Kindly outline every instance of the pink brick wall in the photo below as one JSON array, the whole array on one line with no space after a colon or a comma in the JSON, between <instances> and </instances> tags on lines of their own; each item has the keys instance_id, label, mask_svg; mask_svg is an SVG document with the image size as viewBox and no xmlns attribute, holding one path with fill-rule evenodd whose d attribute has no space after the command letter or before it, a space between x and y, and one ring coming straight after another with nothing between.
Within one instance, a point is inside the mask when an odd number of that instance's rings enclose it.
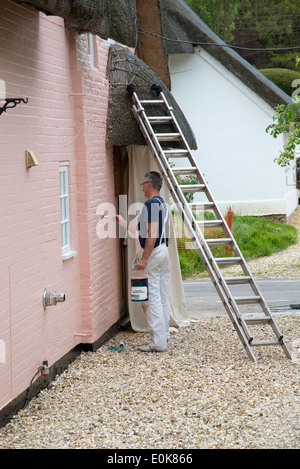
<instances>
[{"instance_id":1,"label":"pink brick wall","mask_svg":"<svg viewBox=\"0 0 300 469\"><path fill-rule=\"evenodd\" d=\"M106 75L108 44L97 38L96 67L91 68L87 52L87 35L78 36L65 29L63 19L38 13L35 9L15 4L8 0L3 0L0 5L0 79L6 82L6 97L29 97L29 104L21 104L0 116L0 210L1 214L0 233L0 409L26 389L38 366L46 359L50 366L80 342L94 342L119 318L119 297L115 292L119 290L118 240L101 240L96 236L97 205L105 200L115 203L114 193L112 149L105 144L108 86ZM62 260L61 245L59 174L59 161L69 161L70 214L71 224L71 246L78 254L67 260ZM66 293L66 302L42 310L42 296L44 287ZM40 164L28 170L25 166L25 149L32 149ZM5 361L2 355L5 347Z\"/></svg>"},{"instance_id":2,"label":"pink brick wall","mask_svg":"<svg viewBox=\"0 0 300 469\"><path fill-rule=\"evenodd\" d=\"M87 186L89 236L88 241L90 248L90 286L87 281L85 286L90 288L92 337L92 342L101 335L101 331L106 330L119 319L119 286L120 279L119 248L119 239L99 239L96 232L96 228L100 217L96 214L98 204L105 202L115 204L114 187L114 173L112 147L106 145L106 125L109 90L109 84L107 80L107 61L109 50L108 44L98 38L94 42L94 60L95 66L91 66L89 61L86 36L77 37L77 48L78 66L82 76L83 106L85 114L85 138L88 143L86 150L87 171L89 175L88 188Z\"/></svg>"}]
</instances>

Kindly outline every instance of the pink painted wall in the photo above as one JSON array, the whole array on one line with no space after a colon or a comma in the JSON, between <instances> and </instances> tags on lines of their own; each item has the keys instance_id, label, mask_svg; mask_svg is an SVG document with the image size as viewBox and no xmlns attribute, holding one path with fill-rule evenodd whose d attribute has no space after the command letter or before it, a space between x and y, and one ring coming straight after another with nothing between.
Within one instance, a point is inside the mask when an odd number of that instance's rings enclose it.
<instances>
[{"instance_id":1,"label":"pink painted wall","mask_svg":"<svg viewBox=\"0 0 300 469\"><path fill-rule=\"evenodd\" d=\"M83 234L82 249L88 251L81 259L80 267L82 275L83 329L88 325L91 327L89 341L94 342L106 330L119 319L119 306L120 302L119 285L121 280L119 258L119 240L115 238L106 238L100 239L97 235L97 224L99 220L97 213L97 206L105 202L116 205L116 199L114 193L114 171L112 147L106 144L106 124L108 108L109 84L107 77L107 65L109 46L106 42L98 38L94 38L93 51L93 60L94 66L91 66L88 51L88 44L86 35L81 35L76 37L77 67L81 78L82 106L85 113L77 124L83 131L86 144L84 168L88 176L87 183L81 193L82 200L86 199L87 210L85 216L87 221L82 228L88 227L89 231ZM89 279L85 273L90 273Z\"/></svg>"},{"instance_id":2,"label":"pink painted wall","mask_svg":"<svg viewBox=\"0 0 300 469\"><path fill-rule=\"evenodd\" d=\"M29 104L21 104L0 116L0 390L0 409L25 390L43 360L48 360L50 366L80 342L92 343L119 319L119 276L118 239L101 240L96 236L97 205L106 200L115 204L114 191L112 147L107 147L105 141L108 89L106 70L109 46L99 38L95 41L96 67L90 67L86 35L79 36L65 29L63 19L37 12L34 8L18 5L8 0L2 0L0 6L0 80L5 80L7 97L29 97ZM67 260L62 260L60 214L59 166L62 161L69 161L71 248L78 253ZM44 288L66 293L66 302L43 309L42 298ZM38 166L26 170L25 149L32 150L39 162Z\"/></svg>"}]
</instances>

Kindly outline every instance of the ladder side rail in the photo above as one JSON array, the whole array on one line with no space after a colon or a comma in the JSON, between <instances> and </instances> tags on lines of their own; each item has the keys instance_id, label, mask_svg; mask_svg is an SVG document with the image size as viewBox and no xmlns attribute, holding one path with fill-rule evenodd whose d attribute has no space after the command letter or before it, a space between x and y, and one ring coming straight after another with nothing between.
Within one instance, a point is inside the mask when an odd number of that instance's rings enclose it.
<instances>
[{"instance_id":1,"label":"ladder side rail","mask_svg":"<svg viewBox=\"0 0 300 469\"><path fill-rule=\"evenodd\" d=\"M231 305L221 286L215 273L211 267L211 265L204 252L200 243L194 236L194 229L191 222L185 215L185 211L181 207L181 214L196 246L197 251L205 265L212 281L227 312L234 327L249 358L255 363L257 360L249 344L249 340L240 324L239 320L233 312ZM153 144L152 140L143 122L139 118L138 120L139 126L145 138L154 154L154 157L160 170L164 175L164 179L175 201L179 206L182 203L177 193L174 189L170 181L166 176L164 172L164 166L157 150ZM133 112L136 117L140 117L137 111L133 106Z\"/></svg>"},{"instance_id":2,"label":"ladder side rail","mask_svg":"<svg viewBox=\"0 0 300 469\"><path fill-rule=\"evenodd\" d=\"M209 201L213 202L215 211L217 212L217 215L222 222L224 227L224 232L226 237L231 238L233 243L232 248L237 256L242 258L246 266L246 263L238 246L230 230L224 217L220 211L216 202L210 190L207 185L198 165L192 154L191 150L175 116L172 108L169 104L163 92L160 92L159 96L163 100L167 110L169 114L172 118L177 132L180 133L183 142L189 152L189 159L191 164L196 168L196 172L198 179L206 185L207 189L206 195ZM251 273L246 267L245 276Z\"/></svg>"},{"instance_id":3,"label":"ladder side rail","mask_svg":"<svg viewBox=\"0 0 300 469\"><path fill-rule=\"evenodd\" d=\"M227 237L231 238L238 249L235 253L240 257L240 251L234 239L231 231L228 226L224 217L220 211L216 202L210 190L207 185L198 165L192 154L191 150L183 133L179 125L172 108L169 104L163 92L160 92L159 96L163 100L169 114L172 118L177 132L180 133L183 142L185 146L189 151L190 159L189 157L190 162L196 169L198 179L206 185L207 189L207 197L209 201L213 203L216 210L220 219L224 224L225 229L224 231Z\"/></svg>"},{"instance_id":4,"label":"ladder side rail","mask_svg":"<svg viewBox=\"0 0 300 469\"><path fill-rule=\"evenodd\" d=\"M151 147L156 149L156 158L160 155L163 162L162 166L168 174L169 178L172 180L173 186L173 193L179 196L179 200L183 205L182 212L189 214L189 220L192 225L194 232L191 233L193 239L195 232L201 241L200 244L206 255L206 259L205 260L200 256L206 266L208 266L216 273L218 281L218 289L222 288L224 290L221 299L224 303L224 295L233 310L239 323L243 329L247 337L249 344L253 339L253 338L248 326L241 315L238 307L225 281L224 281L219 268L211 252L201 231L195 222L192 212L186 201L174 175L169 169L169 164L150 124L144 109L141 104L137 95L133 93L134 98L137 106L133 106L133 111L139 123L143 123L143 133L147 140L151 143ZM185 216L184 221L187 225L187 220Z\"/></svg>"},{"instance_id":5,"label":"ladder side rail","mask_svg":"<svg viewBox=\"0 0 300 469\"><path fill-rule=\"evenodd\" d=\"M226 236L232 239L232 248L236 255L241 258L241 267L245 275L251 278L249 285L251 286L254 293L261 298L260 305L265 315L271 319L270 325L272 328L278 340L283 347L286 355L291 359L291 354L283 338L283 336L277 324L274 319L270 309L257 285L240 249L228 226L213 197L208 187L207 187L209 193L208 200L214 203L215 213L218 212L218 215L224 224L224 228L223 229ZM204 178L198 167L197 163L193 157L190 148L173 112L172 108L167 101L163 92L160 92L160 97L164 102L169 114L172 118L177 131L180 134L183 141L191 156L189 159L191 165L195 167L197 176L200 181L205 183Z\"/></svg>"},{"instance_id":6,"label":"ladder side rail","mask_svg":"<svg viewBox=\"0 0 300 469\"><path fill-rule=\"evenodd\" d=\"M214 203L215 208L218 213L218 215L224 224L224 232L227 237L232 239L232 248L236 255L242 259L241 267L245 275L251 278L249 285L252 287L254 294L261 297L261 306L265 314L271 318L274 322L270 309L267 304L263 297L263 296L256 283L251 272L248 267L243 255L237 243L222 214L219 210L217 205L208 187L207 189L209 192L208 200ZM200 177L199 181L203 181L205 184L204 178L199 168L197 163L193 157L191 151L184 135L181 129L173 112L172 106L170 106L163 92L160 92L159 96L164 102L167 110L169 114L172 118L177 131L177 132L181 134L181 137L186 147L191 155L191 164L196 168L197 176L201 176ZM274 326L274 331L279 339L282 335L278 327L278 326Z\"/></svg>"},{"instance_id":7,"label":"ladder side rail","mask_svg":"<svg viewBox=\"0 0 300 469\"><path fill-rule=\"evenodd\" d=\"M250 277L249 284L254 294L255 295L260 297L260 301L259 303L262 310L266 317L269 317L271 320L269 324L272 328L279 342L282 343L282 339L283 335L280 329L275 321L272 313L268 305L263 296L261 291L258 287L252 274L238 246L236 245L235 253L241 258L240 266L246 276ZM288 357L291 358L291 355L289 351L287 346L285 344L285 352ZM233 237L231 238L235 241ZM224 280L225 284L227 282Z\"/></svg>"}]
</instances>

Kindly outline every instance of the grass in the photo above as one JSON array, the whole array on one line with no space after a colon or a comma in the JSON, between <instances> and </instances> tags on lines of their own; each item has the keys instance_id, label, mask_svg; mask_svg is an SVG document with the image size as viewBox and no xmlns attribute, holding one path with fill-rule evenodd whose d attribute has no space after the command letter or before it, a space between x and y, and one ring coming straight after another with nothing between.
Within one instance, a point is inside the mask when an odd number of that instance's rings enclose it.
<instances>
[{"instance_id":1,"label":"grass","mask_svg":"<svg viewBox=\"0 0 300 469\"><path fill-rule=\"evenodd\" d=\"M285 249L289 246L297 243L297 231L295 227L274 222L266 219L254 217L233 215L232 229L232 233L246 261L265 256L269 256ZM206 270L201 259L196 250L183 250L178 248L181 271L183 279L194 276ZM225 248L218 248L219 252L214 252L214 256L226 257L226 253Z\"/></svg>"},{"instance_id":2,"label":"grass","mask_svg":"<svg viewBox=\"0 0 300 469\"><path fill-rule=\"evenodd\" d=\"M273 222L269 220L252 217L235 217L234 215L233 222L232 232L246 260L248 260L264 256L268 256L285 249L291 245L297 243L297 230L292 226Z\"/></svg>"}]
</instances>

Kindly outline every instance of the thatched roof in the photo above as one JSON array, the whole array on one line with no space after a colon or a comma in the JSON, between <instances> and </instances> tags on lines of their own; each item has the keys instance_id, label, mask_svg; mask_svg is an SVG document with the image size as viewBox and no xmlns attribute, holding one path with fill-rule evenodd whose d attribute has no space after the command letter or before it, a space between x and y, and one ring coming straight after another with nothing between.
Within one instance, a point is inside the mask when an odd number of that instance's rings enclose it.
<instances>
[{"instance_id":1,"label":"thatched roof","mask_svg":"<svg viewBox=\"0 0 300 469\"><path fill-rule=\"evenodd\" d=\"M161 85L163 91L172 107L176 118L183 131L188 143L192 149L196 149L197 145L194 135L182 111L169 91L163 83L145 63L133 54L126 48L119 45L112 45L111 47L108 71L108 76L110 83L109 113L107 127L107 139L108 143L121 146L132 145L145 145L145 141L132 112L132 100L126 90L128 84L135 84L137 92L140 99L155 99L156 95L149 88L156 83ZM155 109L156 116L158 111Z\"/></svg>"},{"instance_id":2,"label":"thatched roof","mask_svg":"<svg viewBox=\"0 0 300 469\"><path fill-rule=\"evenodd\" d=\"M165 38L173 39L174 41L163 39L163 47L167 55L179 53L193 53L197 43L212 43L216 45L201 45L207 52L215 58L250 88L273 107L281 103L287 104L291 102L291 98L265 77L231 48L227 47L221 39L215 34L208 27L187 5L183 0L157 0L157 6L155 10L150 8L148 14L157 31ZM68 26L80 32L90 32L105 39L111 38L124 45L135 47L137 43L138 29L137 16L140 16L140 20L148 28L150 23L141 18L147 16L147 9L142 8L143 2L139 3L134 0L14 0L18 3L28 3L47 13L56 15L64 18ZM142 57L161 76L169 87L167 72L161 73L161 68L167 68L167 60L160 59L158 71L155 60L149 59L149 48L154 50L158 48L154 40L160 44L161 40L153 37L153 41L144 46ZM140 37L145 34L140 31Z\"/></svg>"},{"instance_id":3,"label":"thatched roof","mask_svg":"<svg viewBox=\"0 0 300 469\"><path fill-rule=\"evenodd\" d=\"M28 3L49 14L55 15L65 19L68 26L80 32L90 32L105 39L111 38L128 46L135 47L136 41L137 24L136 15L136 4L135 0L16 0L16 3Z\"/></svg>"},{"instance_id":4,"label":"thatched roof","mask_svg":"<svg viewBox=\"0 0 300 469\"><path fill-rule=\"evenodd\" d=\"M111 38L122 44L132 47L137 45L138 28L137 17L146 28L154 28L160 37L153 37L153 41L141 41L143 46L140 50L143 60L148 61L151 68L122 46L112 46L109 66L110 94L110 108L107 133L109 143L117 145L144 144L144 140L131 111L131 100L126 91L126 86L131 83L136 84L139 95L143 98L150 97L149 87L154 83L159 83L173 106L179 122L192 149L198 148L193 133L179 107L165 85L169 86L167 56L171 54L186 53L193 53L196 46L203 42L202 47L265 101L275 108L280 103L291 103L291 98L265 77L232 49L227 46L187 5L183 0L158 0L153 3L157 8L144 8L143 0L139 3L134 0L14 0L18 3L28 3L47 13L63 17L68 26L80 32L90 32L105 39ZM157 50L157 40L162 50L159 61L152 52ZM165 84L158 78L157 73L164 79ZM140 36L147 33L140 31ZM151 69L156 69L156 75ZM204 45L208 43L215 45Z\"/></svg>"},{"instance_id":5,"label":"thatched roof","mask_svg":"<svg viewBox=\"0 0 300 469\"><path fill-rule=\"evenodd\" d=\"M160 0L160 5L163 37L170 39L174 39L175 41L164 40L165 48L168 55L182 53L193 53L197 43L212 43L217 45L200 45L206 51L237 77L258 95L273 107L276 107L278 104L291 102L291 98L264 76L250 64L245 60L234 50L226 46L224 42L191 10L183 0Z\"/></svg>"}]
</instances>

